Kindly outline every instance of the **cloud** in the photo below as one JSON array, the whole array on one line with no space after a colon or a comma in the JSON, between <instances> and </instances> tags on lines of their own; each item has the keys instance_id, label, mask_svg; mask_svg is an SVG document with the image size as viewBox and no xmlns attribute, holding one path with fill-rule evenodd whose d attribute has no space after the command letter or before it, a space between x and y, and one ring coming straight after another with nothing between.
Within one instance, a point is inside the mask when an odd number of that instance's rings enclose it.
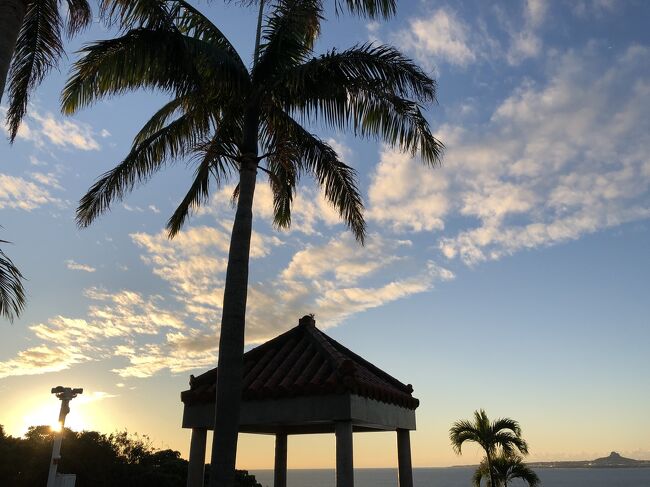
<instances>
[{"instance_id":1,"label":"cloud","mask_svg":"<svg viewBox=\"0 0 650 487\"><path fill-rule=\"evenodd\" d=\"M148 205L146 209L139 206L131 206L125 203L122 203L122 207L127 211L131 212L135 212L142 213L148 210L156 214L160 214L160 209L155 205Z\"/></svg>"},{"instance_id":2,"label":"cloud","mask_svg":"<svg viewBox=\"0 0 650 487\"><path fill-rule=\"evenodd\" d=\"M249 285L247 307L247 343L258 343L294 325L297 318L309 312L317 313L320 327L334 326L350 315L431 288L436 281L451 278L451 273L431 263L426 265L426 272L412 261L410 241L400 239L388 239L376 234L370 236L364 248L346 231L323 240L318 234L314 237L320 242L294 252L279 271L272 270L261 278L255 278L254 269L269 267L272 258L276 267L283 258L272 252L283 244L277 237L254 232L251 256L262 263L252 263L253 274ZM220 321L229 235L223 230L201 226L190 228L170 242L163 233L154 235L142 233L132 235L134 242L144 250L143 261L152 268L154 274L167 281L186 312L195 321L204 324L203 332L207 338L197 332L167 335L167 346L183 347L177 354L214 352L216 329L210 328ZM157 356L165 353L157 346L123 351L129 356ZM150 373L157 361L141 358L137 372L134 368L129 373ZM339 306L343 299L348 303L347 307ZM173 370L180 370L181 366L173 365ZM212 344L206 351L204 343Z\"/></svg>"},{"instance_id":3,"label":"cloud","mask_svg":"<svg viewBox=\"0 0 650 487\"><path fill-rule=\"evenodd\" d=\"M247 311L247 337L257 344L294 325L298 317L310 312L315 313L320 327L327 328L338 324L348 317L371 308L377 307L407 296L423 292L432 288L436 282L453 278L451 272L431 262L423 266L415 264L412 255L412 249L409 241L384 238L372 233L363 249L347 232L335 236L319 245L313 245L295 253L278 277L269 281L252 283L249 293L249 307Z\"/></svg>"},{"instance_id":4,"label":"cloud","mask_svg":"<svg viewBox=\"0 0 650 487\"><path fill-rule=\"evenodd\" d=\"M133 344L141 342L164 349L166 341L154 345L151 341L170 333L170 342L174 341L175 334L185 329L184 315L162 307L162 297L154 296L146 297L138 293L126 290L111 292L98 288L90 288L83 294L92 301L84 318L56 316L44 322L33 324L29 328L36 340L41 341L38 345L17 353L15 357L0 363L0 377L41 374L63 370L80 363L101 360L105 361L120 358L128 362L125 366L115 368L118 372L136 367L139 362L138 354L128 355L125 350L135 349ZM174 358L160 357L160 370L173 363L177 368L181 362L190 367L193 356ZM182 347L170 347L171 352Z\"/></svg>"},{"instance_id":5,"label":"cloud","mask_svg":"<svg viewBox=\"0 0 650 487\"><path fill-rule=\"evenodd\" d=\"M459 258L468 265L506 256L521 250L552 245L624 223L650 217L650 140L646 137L650 130L650 86L649 82L650 48L632 46L604 70L597 45L591 45L582 50L553 56L546 83L525 81L495 108L489 121L475 126L441 126L438 136L448 145L444 167L430 174L419 172L415 164L388 150L384 150L372 180L369 215L398 231L425 231L446 226L456 229L434 240L446 258ZM436 208L428 215L410 219L411 208ZM437 191L428 190L438 178Z\"/></svg>"},{"instance_id":6,"label":"cloud","mask_svg":"<svg viewBox=\"0 0 650 487\"><path fill-rule=\"evenodd\" d=\"M75 400L75 405L77 406L85 404L92 403L100 401L107 399L118 397L119 396L103 391L91 391L84 390L83 394L78 396Z\"/></svg>"},{"instance_id":7,"label":"cloud","mask_svg":"<svg viewBox=\"0 0 650 487\"><path fill-rule=\"evenodd\" d=\"M222 221L216 228L202 226L190 227L170 241L163 231L157 234L139 233L131 235L134 244L143 251L142 260L152 271L169 285L172 294L165 300L159 295L146 296L131 290L109 291L91 286L83 295L91 301L84 317L57 316L29 327L38 345L0 364L0 372L5 375L37 374L66 369L75 364L91 361L118 362L110 369L121 377L145 378L165 371L177 373L213 366L216 362L225 270L229 243L229 222ZM295 325L298 318L308 312L315 312L321 328L333 327L351 315L430 289L438 282L454 278L451 272L432 262L421 265L412 259L410 241L371 234L365 247L361 247L347 231L325 239L316 234L314 244L294 252L275 253L286 244L277 237L258 232L253 235L251 254L253 270L248 296L246 340L248 344L259 343ZM255 270L269 265L280 267L256 278Z\"/></svg>"},{"instance_id":8,"label":"cloud","mask_svg":"<svg viewBox=\"0 0 650 487\"><path fill-rule=\"evenodd\" d=\"M523 23L519 21L513 22L501 15L501 19L502 23L509 35L511 42L507 52L507 60L512 66L520 63L526 59L538 56L541 52L543 46L543 42L538 32L544 21L547 15L548 7L546 0L526 0L523 11Z\"/></svg>"},{"instance_id":9,"label":"cloud","mask_svg":"<svg viewBox=\"0 0 650 487\"><path fill-rule=\"evenodd\" d=\"M56 189L63 189L59 182L57 175L51 172L50 173L32 172L28 174L31 178L39 184L45 186L49 186Z\"/></svg>"},{"instance_id":10,"label":"cloud","mask_svg":"<svg viewBox=\"0 0 650 487\"><path fill-rule=\"evenodd\" d=\"M309 247L294 254L290 262L282 273L282 277L287 280L310 280L327 277L343 284L349 284L355 282L360 278L366 276L395 261L398 257L391 254L401 246L408 247L412 244L408 241L387 241L377 234L370 236L367 245L360 247L347 232L336 236L322 246Z\"/></svg>"},{"instance_id":11,"label":"cloud","mask_svg":"<svg viewBox=\"0 0 650 487\"><path fill-rule=\"evenodd\" d=\"M99 150L100 146L94 137L94 133L91 127L85 123L69 120L62 120L53 116L50 112L42 116L37 112L33 112L31 116L40 126L39 131L49 142L56 146L63 147L71 147L84 151Z\"/></svg>"},{"instance_id":12,"label":"cloud","mask_svg":"<svg viewBox=\"0 0 650 487\"><path fill-rule=\"evenodd\" d=\"M542 52L543 42L540 32L548 15L549 6L546 0L527 0L516 5L521 5L521 10L514 16L500 6L493 7L489 16L485 14L460 18L458 14L448 7L441 7L424 16L413 18L408 22L408 27L393 34L392 41L416 58L420 63L429 69L437 69L443 63L464 67L483 61L505 60L511 65L516 65L527 59L536 57ZM499 30L506 33L507 40L501 41L490 32L486 20L495 14ZM376 36L377 27L370 34Z\"/></svg>"},{"instance_id":13,"label":"cloud","mask_svg":"<svg viewBox=\"0 0 650 487\"><path fill-rule=\"evenodd\" d=\"M444 217L449 207L449 199L446 193L448 182L442 171L434 171L415 160L408 154L385 148L381 153L380 161L373 174L368 196L369 206L366 217L381 224L386 224L394 230L430 231L444 229Z\"/></svg>"},{"instance_id":14,"label":"cloud","mask_svg":"<svg viewBox=\"0 0 650 487\"><path fill-rule=\"evenodd\" d=\"M63 202L58 198L54 197L46 186L56 187L55 180L49 175L41 173L31 173L31 177L36 181L30 181L22 177L5 174L0 173L0 209L9 208L25 210L30 211L43 206L50 205L55 205L60 206Z\"/></svg>"},{"instance_id":15,"label":"cloud","mask_svg":"<svg viewBox=\"0 0 650 487\"><path fill-rule=\"evenodd\" d=\"M324 197L319 188L312 184L305 178L301 182L293 201L291 225L289 229L278 230L280 235L289 235L300 233L307 235L319 235L337 225L344 225L337 211ZM234 185L227 185L213 195L209 204L195 211L197 217L210 215L222 218L226 215L234 215L232 201ZM269 185L260 177L256 186L253 212L256 223L273 223L273 196ZM351 155L351 150L342 144L334 143L333 147L342 154L344 158Z\"/></svg>"},{"instance_id":16,"label":"cloud","mask_svg":"<svg viewBox=\"0 0 650 487\"><path fill-rule=\"evenodd\" d=\"M11 376L19 376L40 374L50 372L56 372L66 369L75 364L87 361L89 358L79 351L64 346L40 345L18 352L15 358L0 363L0 379Z\"/></svg>"},{"instance_id":17,"label":"cloud","mask_svg":"<svg viewBox=\"0 0 650 487\"><path fill-rule=\"evenodd\" d=\"M72 148L85 151L99 150L100 146L96 139L96 135L92 127L88 124L70 119L62 119L48 112L44 114L31 107L29 113L23 122L17 134L17 138L32 142L38 147L43 147L48 143L58 147L67 148ZM0 106L0 117L6 118L6 108ZM0 124L0 129L7 133L7 128ZM104 137L104 131L99 136Z\"/></svg>"},{"instance_id":18,"label":"cloud","mask_svg":"<svg viewBox=\"0 0 650 487\"><path fill-rule=\"evenodd\" d=\"M597 17L601 17L604 15L610 15L616 12L620 4L620 0L575 0L571 2L571 7L575 15L582 18Z\"/></svg>"},{"instance_id":19,"label":"cloud","mask_svg":"<svg viewBox=\"0 0 650 487\"><path fill-rule=\"evenodd\" d=\"M84 294L95 302L89 306L88 314L95 324L100 324L110 323L110 329L103 331L105 337L126 336L131 334L148 335L155 335L165 329L185 329L184 314L163 308L164 299L160 296L156 295L145 297L140 293L128 290L122 290L115 292L110 292L97 288L88 288Z\"/></svg>"},{"instance_id":20,"label":"cloud","mask_svg":"<svg viewBox=\"0 0 650 487\"><path fill-rule=\"evenodd\" d=\"M78 263L73 260L67 260L66 263L67 268L71 270L81 271L90 273L94 273L97 269L93 267L88 265Z\"/></svg>"},{"instance_id":21,"label":"cloud","mask_svg":"<svg viewBox=\"0 0 650 487\"><path fill-rule=\"evenodd\" d=\"M440 8L424 19L419 18L410 20L408 29L398 32L395 39L402 48L408 51L413 52L416 58L426 65L431 67L436 62L444 61L454 65L465 66L475 61L477 57L475 50L470 44L469 28L463 21L458 18L454 12L446 8Z\"/></svg>"},{"instance_id":22,"label":"cloud","mask_svg":"<svg viewBox=\"0 0 650 487\"><path fill-rule=\"evenodd\" d=\"M527 21L533 26L538 27L542 24L546 17L548 6L545 0L527 0L525 4L525 16Z\"/></svg>"},{"instance_id":23,"label":"cloud","mask_svg":"<svg viewBox=\"0 0 650 487\"><path fill-rule=\"evenodd\" d=\"M116 351L116 355L127 358L129 365L125 367L113 369L120 377L127 378L131 377L140 378L150 377L163 370L168 370L173 374L212 367L216 364L217 353L218 335L214 330L208 331L191 330L187 333L178 332L167 334L164 344L155 344L149 343L138 346L129 346L119 347Z\"/></svg>"}]
</instances>

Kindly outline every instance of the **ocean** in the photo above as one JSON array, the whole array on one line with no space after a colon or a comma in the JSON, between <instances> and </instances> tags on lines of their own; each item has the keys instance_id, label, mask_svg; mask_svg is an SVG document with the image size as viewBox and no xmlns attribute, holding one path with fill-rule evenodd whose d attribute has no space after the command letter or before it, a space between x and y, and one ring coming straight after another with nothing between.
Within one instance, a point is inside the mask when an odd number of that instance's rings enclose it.
<instances>
[{"instance_id":1,"label":"ocean","mask_svg":"<svg viewBox=\"0 0 650 487\"><path fill-rule=\"evenodd\" d=\"M543 486L554 487L650 487L650 468L621 468L581 469L545 468L536 470ZM415 487L471 487L472 468L415 468L414 473L414 481ZM335 487L335 470L324 469L320 470L301 470L297 469L288 471L288 487ZM355 469L355 487L397 487L397 469ZM264 487L273 487L273 470L250 471ZM526 484L512 482L512 487L520 487Z\"/></svg>"}]
</instances>

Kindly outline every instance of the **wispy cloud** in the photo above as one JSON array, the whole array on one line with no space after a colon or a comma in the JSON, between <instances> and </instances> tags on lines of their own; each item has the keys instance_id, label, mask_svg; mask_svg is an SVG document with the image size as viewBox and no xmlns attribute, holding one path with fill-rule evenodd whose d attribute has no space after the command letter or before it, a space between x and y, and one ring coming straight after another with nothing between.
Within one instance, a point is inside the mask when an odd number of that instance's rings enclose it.
<instances>
[{"instance_id":1,"label":"wispy cloud","mask_svg":"<svg viewBox=\"0 0 650 487\"><path fill-rule=\"evenodd\" d=\"M594 17L601 17L604 15L616 14L617 9L621 3L621 0L575 0L571 2L571 7L574 13L579 17L585 18Z\"/></svg>"},{"instance_id":2,"label":"wispy cloud","mask_svg":"<svg viewBox=\"0 0 650 487\"><path fill-rule=\"evenodd\" d=\"M67 260L66 263L66 267L71 270L80 271L91 273L94 273L97 269L89 265L78 263L73 260Z\"/></svg>"},{"instance_id":3,"label":"wispy cloud","mask_svg":"<svg viewBox=\"0 0 650 487\"><path fill-rule=\"evenodd\" d=\"M41 173L31 173L32 181L19 176L14 176L0 173L0 209L11 208L29 211L48 205L54 205L59 206L63 203L60 199L52 195L48 187L56 187L56 180L51 178L51 176Z\"/></svg>"},{"instance_id":4,"label":"wispy cloud","mask_svg":"<svg viewBox=\"0 0 650 487\"><path fill-rule=\"evenodd\" d=\"M515 65L520 63L526 59L538 56L542 52L543 41L539 31L547 15L548 7L546 0L527 0L523 5L523 23L520 19L515 20L507 18L505 14L501 13L499 17L503 26L510 36L510 45L507 52L507 61L511 64Z\"/></svg>"},{"instance_id":5,"label":"wispy cloud","mask_svg":"<svg viewBox=\"0 0 650 487\"><path fill-rule=\"evenodd\" d=\"M478 56L470 41L470 29L453 11L447 8L441 8L433 12L429 17L412 19L409 23L409 27L397 33L395 39L402 48L413 53L422 62L429 67L433 67L435 63L443 61L454 65L465 66L475 61Z\"/></svg>"},{"instance_id":6,"label":"wispy cloud","mask_svg":"<svg viewBox=\"0 0 650 487\"><path fill-rule=\"evenodd\" d=\"M159 295L146 297L136 292L124 290L112 293L98 288L89 288L84 295L92 301L84 318L57 316L29 327L39 344L26 350L18 352L16 356L0 363L0 378L17 375L33 375L64 370L76 364L91 361L106 361L120 357L126 360L126 365L114 369L121 375L135 375L125 372L142 360L134 343L144 343L143 349L165 349L158 358L159 368L195 368L191 361L195 356L176 356L174 351L183 347L173 347L174 337L186 327L183 315L162 307L162 299ZM172 334L168 344L154 344L162 334L164 338L166 333ZM133 355L129 355L128 350L134 350Z\"/></svg>"},{"instance_id":7,"label":"wispy cloud","mask_svg":"<svg viewBox=\"0 0 650 487\"><path fill-rule=\"evenodd\" d=\"M419 163L408 154L384 148L381 154L379 163L373 175L369 191L367 218L388 226L396 231L408 230L417 231L425 231L440 230L444 228L444 218L450 207L449 196L447 192L449 183L439 170L435 172Z\"/></svg>"},{"instance_id":8,"label":"wispy cloud","mask_svg":"<svg viewBox=\"0 0 650 487\"><path fill-rule=\"evenodd\" d=\"M527 59L539 56L542 52L544 43L541 33L550 7L546 0L528 0L515 5L520 8L512 12L497 5L479 15L466 15L462 17L450 7L440 7L427 14L412 18L406 27L392 34L391 40L419 61L425 67L438 70L443 63L463 67L486 61L504 60L511 65L516 65ZM488 30L487 21L496 21L497 29ZM505 33L507 40L499 40L501 32ZM379 29L374 27L374 33Z\"/></svg>"},{"instance_id":9,"label":"wispy cloud","mask_svg":"<svg viewBox=\"0 0 650 487\"><path fill-rule=\"evenodd\" d=\"M73 349L64 345L50 345L43 344L18 352L15 357L0 363L0 378L11 376L33 375L60 371L68 368L75 364L91 360L78 349Z\"/></svg>"},{"instance_id":10,"label":"wispy cloud","mask_svg":"<svg viewBox=\"0 0 650 487\"><path fill-rule=\"evenodd\" d=\"M100 150L100 145L96 139L97 135L90 125L73 119L64 119L48 112L44 114L32 107L28 115L23 122L17 134L17 139L31 142L40 147L50 144L57 147L78 149L83 151ZM0 106L0 116L3 120L6 116L6 108ZM7 134L7 128L0 123L0 130ZM99 136L104 137L103 133Z\"/></svg>"},{"instance_id":11,"label":"wispy cloud","mask_svg":"<svg viewBox=\"0 0 650 487\"><path fill-rule=\"evenodd\" d=\"M410 255L410 242L399 239L388 239L373 234L363 249L347 231L296 252L281 271L261 280L251 280L247 311L247 340L253 344L269 338L293 325L296 318L308 312L317 312L320 326L327 327L336 325L348 316L429 289L438 281L454 278L451 272L431 262L414 266ZM171 242L163 235L133 234L134 241L145 250L143 261L152 267L154 273L169 282L178 299L185 304L185 310L195 321L206 323L218 323L221 313L224 273L226 262L228 235L224 232L206 227L189 228L183 241L182 234ZM279 259L272 251L279 247L274 237L258 234L253 239L252 257L258 259ZM158 346L136 351L141 356L158 353ZM400 269L398 263L410 262L409 270ZM379 270L391 269L390 273L379 274ZM178 343L189 343L183 339Z\"/></svg>"}]
</instances>

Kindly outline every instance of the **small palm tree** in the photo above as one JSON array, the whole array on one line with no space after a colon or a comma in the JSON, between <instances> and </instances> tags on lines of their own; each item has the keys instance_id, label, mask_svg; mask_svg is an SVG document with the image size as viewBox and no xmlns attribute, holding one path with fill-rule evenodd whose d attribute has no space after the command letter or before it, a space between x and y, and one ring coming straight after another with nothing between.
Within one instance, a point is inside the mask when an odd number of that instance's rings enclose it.
<instances>
[{"instance_id":1,"label":"small palm tree","mask_svg":"<svg viewBox=\"0 0 650 487\"><path fill-rule=\"evenodd\" d=\"M88 0L1 0L0 5L0 101L8 78L9 80L9 108L7 112L7 120L11 142L15 139L22 120L26 113L30 94L41 82L50 70L56 66L64 51L62 37L64 31L69 35L75 35L92 22L92 13ZM62 16L63 4L67 10L66 19Z\"/></svg>"},{"instance_id":2,"label":"small palm tree","mask_svg":"<svg viewBox=\"0 0 650 487\"><path fill-rule=\"evenodd\" d=\"M491 486L496 486L496 480L492 466L492 461L500 451L503 455L510 456L518 452L524 454L528 454L528 446L521 436L521 429L518 422L509 418L501 418L491 422L483 409L474 412L474 421L460 420L454 423L450 431L450 438L453 448L457 454L461 454L462 445L466 442L478 443L486 453L486 460Z\"/></svg>"},{"instance_id":3,"label":"small palm tree","mask_svg":"<svg viewBox=\"0 0 650 487\"><path fill-rule=\"evenodd\" d=\"M13 263L11 259L0 249L0 314L11 322L23 311L26 299L24 287L22 282L24 278L19 270ZM4 240L0 240L0 244L10 243Z\"/></svg>"},{"instance_id":4,"label":"small palm tree","mask_svg":"<svg viewBox=\"0 0 650 487\"><path fill-rule=\"evenodd\" d=\"M522 457L518 455L499 455L492 459L492 471L494 474L495 482L494 487L507 487L510 482L517 479L521 480L531 487L537 487L541 483L537 474L529 467L524 462ZM483 479L489 480L490 467L488 465L486 457L481 463L474 474L473 481L475 487L480 487Z\"/></svg>"},{"instance_id":5,"label":"small palm tree","mask_svg":"<svg viewBox=\"0 0 650 487\"><path fill-rule=\"evenodd\" d=\"M435 100L435 81L393 47L362 44L343 51L333 50L315 57L313 49L323 19L322 0L277 0L260 3L255 47L250 69L218 27L187 2L155 0L103 0L103 14L121 24L123 36L85 46L62 95L63 112L72 113L104 97L140 88L161 89L173 98L154 115L135 138L131 151L119 165L99 178L79 203L77 222L85 228L136 185L145 182L167 162L193 158L197 163L194 181L166 225L171 238L180 230L193 209L208 201L209 192L232 178L237 183L235 194L237 204L226 271L218 361L219 374L213 442L211 485L230 487L234 474L239 418L253 199L259 170L267 175L273 196L275 226L288 228L296 185L302 174L312 177L361 243L366 233L362 202L355 170L342 162L334 149L302 125L315 119L331 129L353 129L357 135L379 139L391 146L419 154L426 165L437 165L443 148L430 132L429 124L421 112L421 105ZM372 16L391 12L395 0L337 0L335 4Z\"/></svg>"}]
</instances>

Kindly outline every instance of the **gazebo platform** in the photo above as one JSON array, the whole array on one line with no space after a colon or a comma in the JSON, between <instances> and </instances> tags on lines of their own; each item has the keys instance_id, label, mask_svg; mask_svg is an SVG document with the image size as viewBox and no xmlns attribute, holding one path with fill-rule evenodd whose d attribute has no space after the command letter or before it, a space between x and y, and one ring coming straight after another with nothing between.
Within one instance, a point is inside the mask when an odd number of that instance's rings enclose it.
<instances>
[{"instance_id":1,"label":"gazebo platform","mask_svg":"<svg viewBox=\"0 0 650 487\"><path fill-rule=\"evenodd\" d=\"M353 432L382 431L397 431L399 487L413 487L409 431L416 428L415 411L420 402L412 396L413 388L399 381L357 355L316 328L313 316L305 316L299 320L299 325L285 333L251 350L244 355L244 376L239 431L245 433L272 434L276 437L274 487L286 487L287 453L287 436L297 434L336 433L336 487L353 487ZM192 429L187 487L203 487L207 429L212 429L215 415L215 401L218 372L215 368L197 377L190 377L190 389L181 393L181 399L184 404L183 427Z\"/></svg>"}]
</instances>

